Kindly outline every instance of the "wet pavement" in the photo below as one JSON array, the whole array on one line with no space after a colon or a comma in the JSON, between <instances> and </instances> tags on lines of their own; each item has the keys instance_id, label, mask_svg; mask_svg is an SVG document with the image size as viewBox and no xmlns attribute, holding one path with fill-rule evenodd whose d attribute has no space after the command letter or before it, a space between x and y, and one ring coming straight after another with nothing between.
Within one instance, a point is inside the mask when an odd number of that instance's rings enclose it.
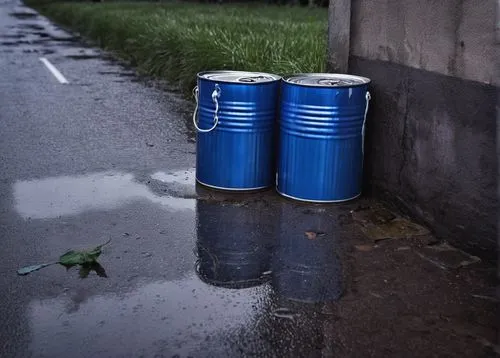
<instances>
[{"instance_id":1,"label":"wet pavement","mask_svg":"<svg viewBox=\"0 0 500 358\"><path fill-rule=\"evenodd\" d=\"M310 205L281 198L272 190L251 194L229 194L212 191L194 184L195 136L190 120L194 104L161 87L147 83L106 54L83 43L18 2L0 1L0 236L2 240L0 326L0 356L5 357L397 357L497 357L498 303L494 295L495 267L434 239L428 232L389 207L367 197L340 205ZM94 271L85 279L79 278L78 269L54 265L22 277L15 273L22 266L53 261L68 249L86 249L111 239L98 260L108 277L99 277ZM43 56L56 66L70 83L60 84L39 59Z\"/></svg>"}]
</instances>

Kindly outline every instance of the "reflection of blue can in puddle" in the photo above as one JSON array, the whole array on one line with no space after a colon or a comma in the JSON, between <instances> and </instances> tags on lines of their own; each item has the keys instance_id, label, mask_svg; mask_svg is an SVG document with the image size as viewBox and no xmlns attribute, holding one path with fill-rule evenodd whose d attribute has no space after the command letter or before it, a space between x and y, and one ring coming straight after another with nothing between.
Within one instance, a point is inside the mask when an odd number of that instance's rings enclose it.
<instances>
[{"instance_id":1,"label":"reflection of blue can in puddle","mask_svg":"<svg viewBox=\"0 0 500 358\"><path fill-rule=\"evenodd\" d=\"M282 79L279 125L279 153L277 173L277 190L284 196L303 201L318 202L335 202L353 199L361 194L364 145L364 130L369 98L368 85L370 80L363 77L342 74L312 73L289 76Z\"/></svg>"},{"instance_id":2,"label":"reflection of blue can in puddle","mask_svg":"<svg viewBox=\"0 0 500 358\"><path fill-rule=\"evenodd\" d=\"M268 243L272 235L267 226L262 224L262 212L254 207L250 208L239 203L224 202L212 202L204 200L197 200L197 236L196 249L198 258L197 263L197 274L203 281L212 285L233 288L239 288L255 286L264 282L266 278L265 272L269 270L271 253Z\"/></svg>"},{"instance_id":3,"label":"reflection of blue can in puddle","mask_svg":"<svg viewBox=\"0 0 500 358\"><path fill-rule=\"evenodd\" d=\"M339 244L335 235L335 229L333 221L324 208L312 206L294 206L284 202L281 206L280 233L273 255L272 264L272 282L274 289L279 295L291 300L311 303L317 302L336 301L341 295L343 290L342 279L342 269L339 252Z\"/></svg>"},{"instance_id":4,"label":"reflection of blue can in puddle","mask_svg":"<svg viewBox=\"0 0 500 358\"><path fill-rule=\"evenodd\" d=\"M197 133L196 180L203 185L217 189L232 190L254 190L270 187L275 184L275 133L278 110L279 76L265 73L237 71L211 71L199 73L195 96L198 105L193 118Z\"/></svg>"}]
</instances>

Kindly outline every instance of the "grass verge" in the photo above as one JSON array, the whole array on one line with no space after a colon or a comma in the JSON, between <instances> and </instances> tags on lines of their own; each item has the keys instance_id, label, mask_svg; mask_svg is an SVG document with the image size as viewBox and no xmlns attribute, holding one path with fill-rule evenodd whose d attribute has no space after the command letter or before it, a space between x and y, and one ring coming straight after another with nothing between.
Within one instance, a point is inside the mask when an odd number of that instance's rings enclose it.
<instances>
[{"instance_id":1,"label":"grass verge","mask_svg":"<svg viewBox=\"0 0 500 358\"><path fill-rule=\"evenodd\" d=\"M26 0L26 4L35 8L58 23L77 31L85 37L95 40L99 46L112 51L138 68L141 73L165 78L172 82L177 82L182 90L189 90L195 85L197 71L226 69L269 72L281 75L300 72L324 72L326 61L327 14L326 9L315 9L254 5L217 5L174 2L152 3L139 2L89 3L81 2L45 3L35 0Z\"/></svg>"}]
</instances>

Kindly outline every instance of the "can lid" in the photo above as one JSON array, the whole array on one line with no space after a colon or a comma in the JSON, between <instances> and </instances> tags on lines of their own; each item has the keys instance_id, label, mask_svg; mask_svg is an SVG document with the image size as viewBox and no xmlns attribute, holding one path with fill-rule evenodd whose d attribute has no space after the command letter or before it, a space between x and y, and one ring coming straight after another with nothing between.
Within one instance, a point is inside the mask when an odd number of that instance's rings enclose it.
<instances>
[{"instance_id":1,"label":"can lid","mask_svg":"<svg viewBox=\"0 0 500 358\"><path fill-rule=\"evenodd\" d=\"M197 75L201 78L221 82L253 84L277 81L281 79L281 77L277 75L265 73L258 72L236 71L211 71L209 72L202 72Z\"/></svg>"},{"instance_id":2,"label":"can lid","mask_svg":"<svg viewBox=\"0 0 500 358\"><path fill-rule=\"evenodd\" d=\"M330 73L307 73L303 74L297 74L285 77L284 80L286 82L300 85L320 87L350 87L364 85L370 82L370 79L363 77L353 75Z\"/></svg>"}]
</instances>

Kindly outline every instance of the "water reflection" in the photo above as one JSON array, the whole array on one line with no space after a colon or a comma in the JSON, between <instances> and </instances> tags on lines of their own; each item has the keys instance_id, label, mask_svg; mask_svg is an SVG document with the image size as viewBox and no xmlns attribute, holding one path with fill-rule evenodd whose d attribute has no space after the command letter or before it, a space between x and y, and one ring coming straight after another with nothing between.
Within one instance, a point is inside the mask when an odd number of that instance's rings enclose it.
<instances>
[{"instance_id":1,"label":"water reflection","mask_svg":"<svg viewBox=\"0 0 500 358\"><path fill-rule=\"evenodd\" d=\"M278 294L292 300L306 302L319 302L334 301L338 299L342 292L342 282L341 261L339 255L340 248L338 227L327 206L313 205L296 205L286 202L282 202L279 208L279 234L276 247L273 253L272 273L272 284Z\"/></svg>"},{"instance_id":2,"label":"water reflection","mask_svg":"<svg viewBox=\"0 0 500 358\"><path fill-rule=\"evenodd\" d=\"M210 191L210 200L204 200L199 198L196 205L197 223L197 268L200 278L209 284L242 287L246 285L257 285L263 282L263 277L271 277L272 286L278 295L289 300L307 303L335 301L341 296L343 289L340 241L344 232L336 220L338 213L335 207L324 205L297 204L287 200L272 198L266 201L261 197L267 195L258 193L251 199L234 194ZM198 185L196 190L204 195L207 190ZM285 318L294 314L279 314Z\"/></svg>"},{"instance_id":3,"label":"water reflection","mask_svg":"<svg viewBox=\"0 0 500 358\"><path fill-rule=\"evenodd\" d=\"M196 245L197 259L197 272L200 278L211 285L238 288L254 286L265 282L270 267L271 249L270 244L273 239L273 226L268 223L269 217L263 209L261 203L253 203L249 205L243 202L238 202L211 200L198 200L196 205L197 223L197 241ZM197 190L203 192L203 188L199 186Z\"/></svg>"},{"instance_id":4,"label":"water reflection","mask_svg":"<svg viewBox=\"0 0 500 358\"><path fill-rule=\"evenodd\" d=\"M147 200L151 202L173 210L194 210L195 200L169 196L161 196L154 194L147 185L137 182L133 174L114 172L102 172L81 176L64 176L26 181L19 181L14 184L15 209L22 217L37 219L54 218L67 215L76 215L86 211L115 209L136 200Z\"/></svg>"},{"instance_id":5,"label":"water reflection","mask_svg":"<svg viewBox=\"0 0 500 358\"><path fill-rule=\"evenodd\" d=\"M190 355L200 347L205 347L202 356L223 349L225 356L235 356L229 347L223 347L222 342L213 340L216 335L228 336L252 325L265 309L267 292L267 287L255 287L236 291L213 287L203 283L194 275L189 275L180 280L151 282L124 293L89 294L95 289L91 286L84 289L77 289L55 298L31 301L28 311L32 335L29 348L33 354L49 357L138 357L173 356L177 354L184 357Z\"/></svg>"}]
</instances>

